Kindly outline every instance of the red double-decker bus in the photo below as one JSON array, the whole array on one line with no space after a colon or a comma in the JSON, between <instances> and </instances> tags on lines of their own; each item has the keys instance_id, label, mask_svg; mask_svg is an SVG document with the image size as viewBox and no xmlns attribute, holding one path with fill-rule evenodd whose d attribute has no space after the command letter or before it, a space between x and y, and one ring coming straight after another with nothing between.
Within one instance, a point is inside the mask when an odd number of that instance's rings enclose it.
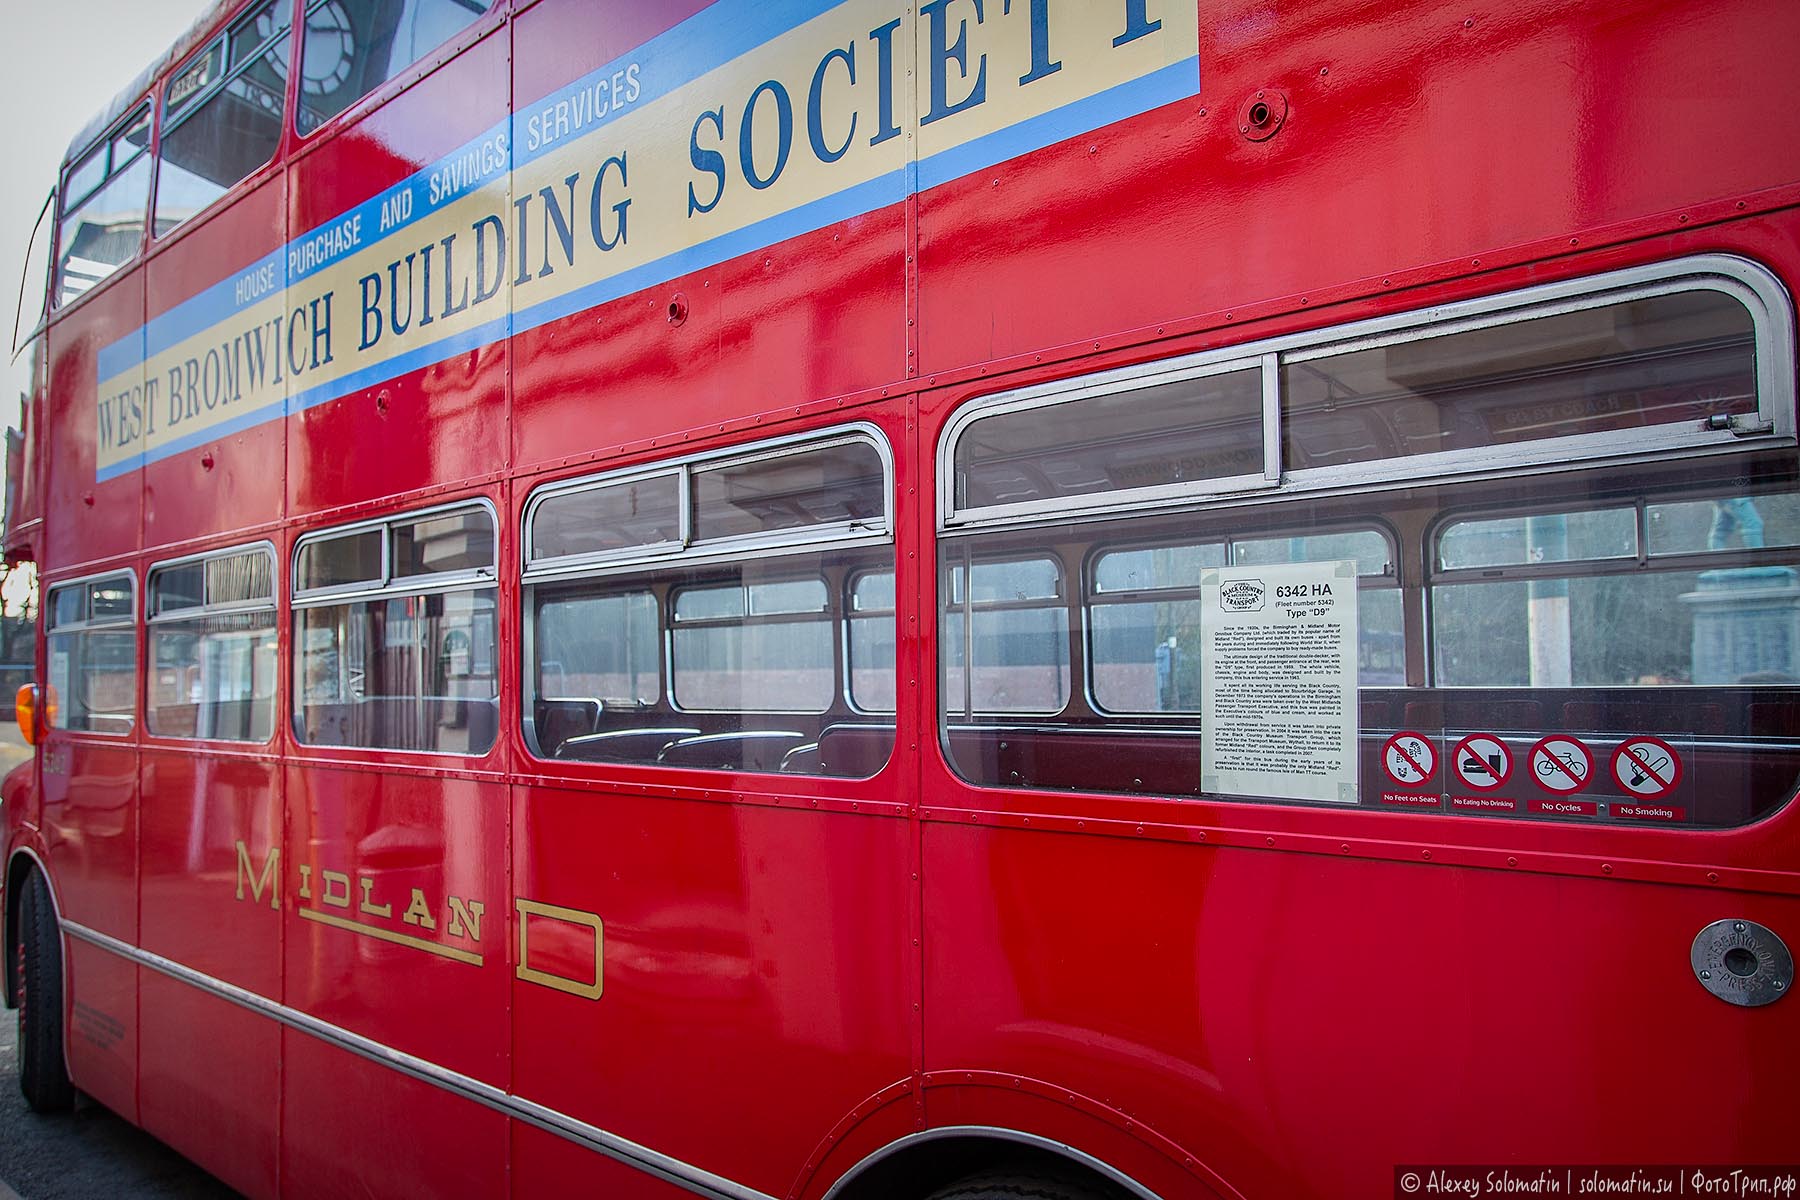
<instances>
[{"instance_id":1,"label":"red double-decker bus","mask_svg":"<svg viewBox=\"0 0 1800 1200\"><path fill-rule=\"evenodd\" d=\"M547 1195L1094 1200L1395 1195L1433 1164L1765 1164L1794 1158L1800 1038L1789 949L1800 924L1800 514L1793 289L1800 278L1800 8L1777 0L1665 0L1628 6L1137 0L618 0L230 0L208 14L78 137L61 172L5 549L41 571L37 681L20 699L36 758L4 781L5 1001L19 1010L23 1089L44 1110L87 1093L250 1195Z\"/></svg>"}]
</instances>

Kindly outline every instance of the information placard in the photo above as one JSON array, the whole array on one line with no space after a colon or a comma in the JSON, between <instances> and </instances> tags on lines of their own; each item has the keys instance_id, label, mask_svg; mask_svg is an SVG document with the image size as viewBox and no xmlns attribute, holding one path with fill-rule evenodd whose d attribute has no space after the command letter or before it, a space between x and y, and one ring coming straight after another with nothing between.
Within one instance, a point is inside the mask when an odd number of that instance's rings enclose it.
<instances>
[{"instance_id":1,"label":"information placard","mask_svg":"<svg viewBox=\"0 0 1800 1200\"><path fill-rule=\"evenodd\" d=\"M1211 568L1202 572L1203 682L1202 789L1207 792L1353 804L1357 802L1358 751L1357 704L1358 602L1356 564L1352 561Z\"/></svg>"}]
</instances>

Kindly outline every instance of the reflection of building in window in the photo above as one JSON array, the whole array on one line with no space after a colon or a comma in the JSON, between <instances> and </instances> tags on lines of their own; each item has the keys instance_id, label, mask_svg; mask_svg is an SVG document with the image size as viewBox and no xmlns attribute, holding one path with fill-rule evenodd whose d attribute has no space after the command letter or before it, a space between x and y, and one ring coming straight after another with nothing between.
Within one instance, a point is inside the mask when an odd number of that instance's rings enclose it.
<instances>
[{"instance_id":1,"label":"reflection of building in window","mask_svg":"<svg viewBox=\"0 0 1800 1200\"><path fill-rule=\"evenodd\" d=\"M491 6L491 0L316 0L307 7L302 41L300 131L307 134L480 18Z\"/></svg>"}]
</instances>

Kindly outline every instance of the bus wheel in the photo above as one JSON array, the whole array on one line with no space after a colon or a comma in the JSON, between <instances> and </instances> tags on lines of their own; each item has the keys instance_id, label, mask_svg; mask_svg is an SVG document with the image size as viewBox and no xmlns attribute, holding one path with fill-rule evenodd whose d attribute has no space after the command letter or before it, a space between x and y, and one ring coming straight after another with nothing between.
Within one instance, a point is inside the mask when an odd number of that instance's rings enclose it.
<instances>
[{"instance_id":1,"label":"bus wheel","mask_svg":"<svg viewBox=\"0 0 1800 1200\"><path fill-rule=\"evenodd\" d=\"M18 1012L19 1074L21 1089L30 1107L40 1112L65 1111L73 1105L73 1090L64 1059L63 1034L63 978L60 951L60 933L46 885L41 875L34 872L20 894L18 950L14 966Z\"/></svg>"},{"instance_id":2,"label":"bus wheel","mask_svg":"<svg viewBox=\"0 0 1800 1200\"><path fill-rule=\"evenodd\" d=\"M932 1194L929 1200L1108 1200L1109 1193L1105 1194L1081 1183L1060 1176L1036 1172L1003 1171L982 1172L962 1179Z\"/></svg>"}]
</instances>

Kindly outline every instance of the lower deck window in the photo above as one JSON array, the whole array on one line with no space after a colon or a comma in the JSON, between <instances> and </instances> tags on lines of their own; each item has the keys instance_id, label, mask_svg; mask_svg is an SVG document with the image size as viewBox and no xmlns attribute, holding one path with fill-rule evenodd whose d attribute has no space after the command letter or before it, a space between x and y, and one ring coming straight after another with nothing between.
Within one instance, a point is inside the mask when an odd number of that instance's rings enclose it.
<instances>
[{"instance_id":1,"label":"lower deck window","mask_svg":"<svg viewBox=\"0 0 1800 1200\"><path fill-rule=\"evenodd\" d=\"M52 587L46 599L49 702L53 726L71 731L118 735L129 735L134 728L137 685L137 643L133 578L124 574Z\"/></svg>"},{"instance_id":2,"label":"lower deck window","mask_svg":"<svg viewBox=\"0 0 1800 1200\"><path fill-rule=\"evenodd\" d=\"M498 693L494 515L485 501L464 503L312 534L302 539L295 551L294 642L294 727L299 741L312 745L472 755L490 751L498 736Z\"/></svg>"},{"instance_id":3,"label":"lower deck window","mask_svg":"<svg viewBox=\"0 0 1800 1200\"><path fill-rule=\"evenodd\" d=\"M569 762L848 777L872 777L887 763L894 741L896 619L889 468L883 444L869 427L857 426L548 485L528 501L526 521L526 739L538 757Z\"/></svg>"}]
</instances>

